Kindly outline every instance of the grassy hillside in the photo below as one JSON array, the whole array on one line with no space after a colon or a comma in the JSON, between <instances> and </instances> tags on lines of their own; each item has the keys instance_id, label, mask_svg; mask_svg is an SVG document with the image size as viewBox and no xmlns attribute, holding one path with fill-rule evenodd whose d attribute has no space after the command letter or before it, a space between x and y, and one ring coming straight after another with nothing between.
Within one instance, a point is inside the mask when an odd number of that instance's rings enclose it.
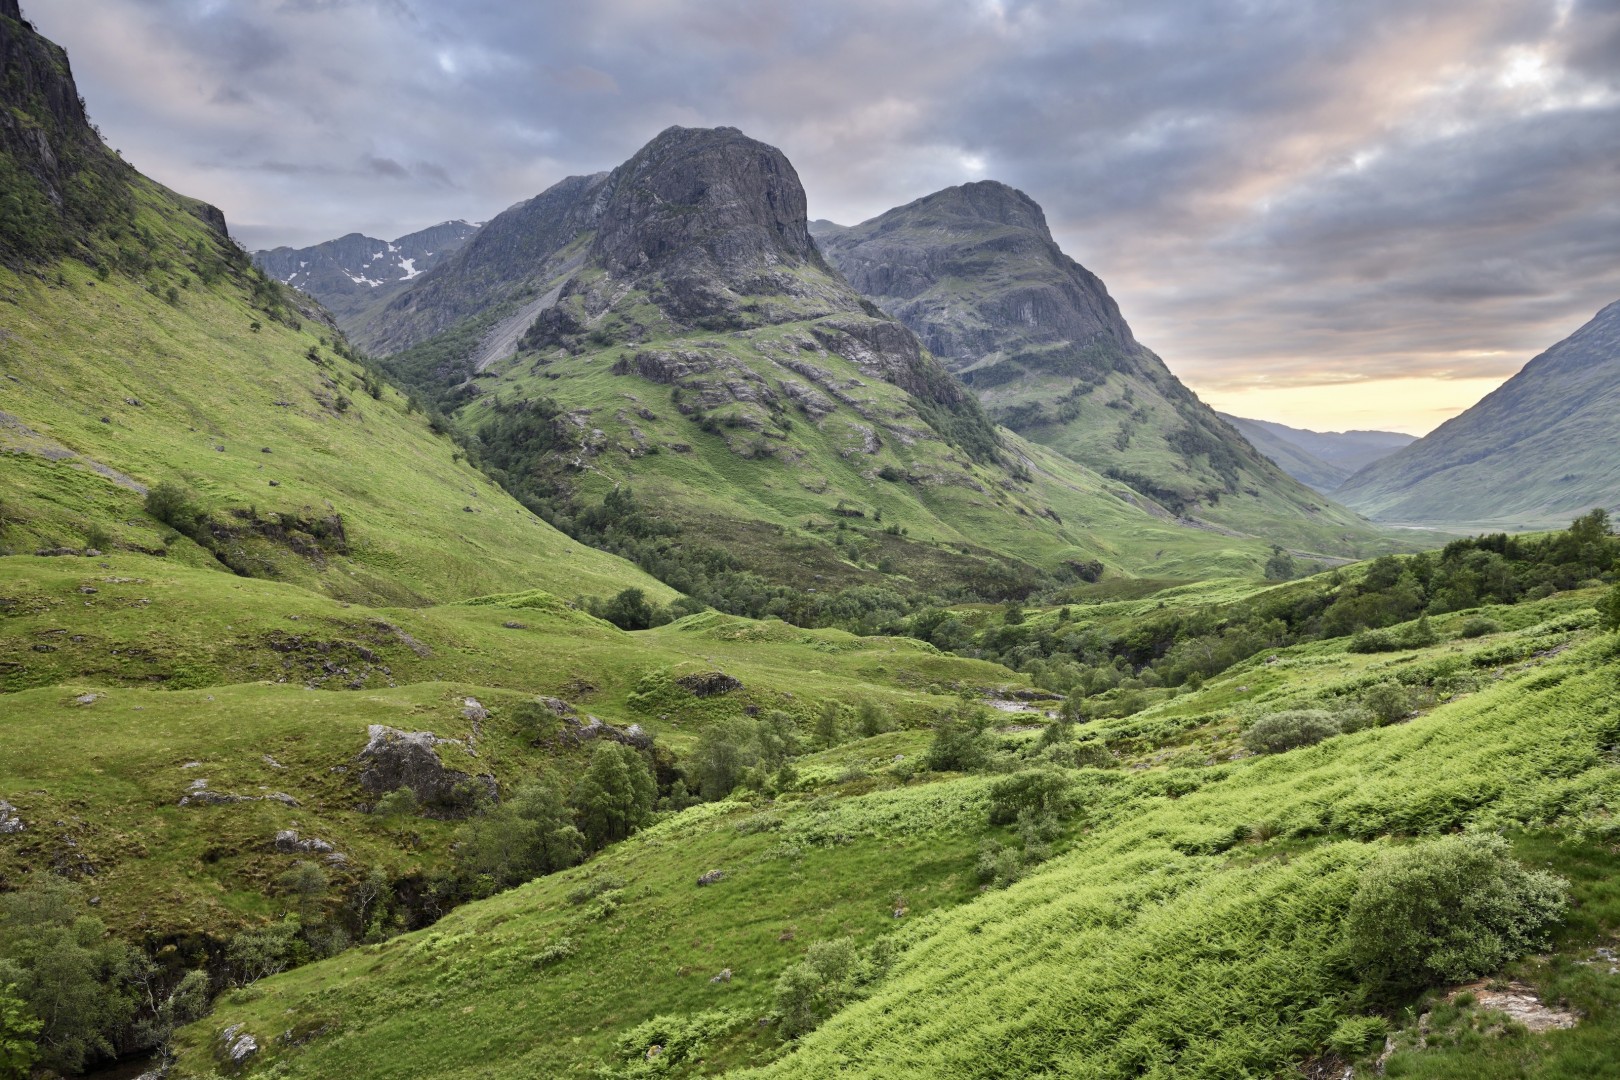
<instances>
[{"instance_id":1,"label":"grassy hillside","mask_svg":"<svg viewBox=\"0 0 1620 1080\"><path fill-rule=\"evenodd\" d=\"M957 688L1017 685L1022 681L997 665L946 656L921 643L755 623L710 613L632 636L538 591L432 608L375 609L337 601L288 584L245 579L133 554L92 560L13 557L0 561L0 663L12 753L0 771L0 791L28 826L0 855L0 875L16 883L29 871L60 868L97 883L103 918L120 933L160 940L186 934L220 935L269 911L269 880L293 861L270 843L279 829L295 828L333 843L347 856L346 878L383 866L392 879L416 879L444 866L454 822L421 819L412 842L363 811L373 798L357 785L355 761L373 724L470 741L475 753L443 751L449 766L495 777L502 789L537 775L566 775L590 748L551 740L564 726L555 716L543 732L520 706L546 694L622 727L637 723L680 753L711 723L762 709L785 710L808 733L822 704L871 702L899 722L924 724ZM715 669L741 680L742 689L712 702L694 698L672 680ZM242 805L179 806L198 779L211 791L259 799ZM481 702L491 716L469 719L466 700ZM64 722L80 734L72 743L59 738ZM297 804L262 799L273 791Z\"/></svg>"},{"instance_id":2,"label":"grassy hillside","mask_svg":"<svg viewBox=\"0 0 1620 1080\"><path fill-rule=\"evenodd\" d=\"M1457 530L1546 528L1590 507L1620 508L1620 454L1614 418L1620 405L1620 302L1609 305L1576 332L1529 362L1520 372L1475 405L1410 446L1359 471L1335 495L1379 521L1423 524Z\"/></svg>"},{"instance_id":3,"label":"grassy hillside","mask_svg":"<svg viewBox=\"0 0 1620 1080\"><path fill-rule=\"evenodd\" d=\"M1365 870L1391 848L1462 827L1514 829L1519 857L1570 875L1579 907L1548 960L1531 960L1513 972L1574 1003L1588 1018L1573 1031L1473 1043L1471 1061L1612 1060L1614 990L1578 964L1620 926L1604 823L1620 792L1609 758L1620 723L1616 638L1594 632L1589 591L1490 612L1514 628L1462 638L1463 613L1440 620L1437 644L1391 656L1347 652L1345 638L1275 651L1128 717L1096 721L1069 744L1014 727L997 737L990 776L918 771L930 743L926 732L889 734L800 762L803 789L690 810L579 867L457 911L433 928L269 980L184 1033L179 1076L209 1075L223 1061L219 1031L238 1025L258 1038L249 1074L389 1076L413 1067L441 1075L697 1075L755 1066L765 1075L978 1076L1273 1075L1306 1058L1326 1062L1330 1041L1350 1060L1376 1044L1345 1033L1415 1023L1414 995L1380 996L1348 961L1342 921ZM1429 692L1415 716L1284 753L1251 756L1239 737L1261 715L1353 701L1386 682ZM851 938L858 964L812 1034L784 1043L777 979L816 943ZM987 818L995 780L1038 763L1059 771L1068 797L1043 863L1032 839ZM1427 1068L1427 1051L1401 1057L1402 1068ZM718 868L725 879L701 888L696 878ZM1096 747L1073 769L1074 747Z\"/></svg>"},{"instance_id":4,"label":"grassy hillside","mask_svg":"<svg viewBox=\"0 0 1620 1080\"><path fill-rule=\"evenodd\" d=\"M0 267L0 324L6 342L1 383L0 470L7 483L0 543L13 552L92 546L162 551L168 530L140 510L145 489L166 481L187 486L214 520L220 548L246 572L300 582L348 600L420 603L525 587L605 594L633 584L666 596L664 589L636 569L557 534L465 462L449 439L434 434L401 394L340 353L337 332L258 277L174 195L138 177L131 184L137 216L105 256L123 261L105 275L75 259L24 272ZM187 538L169 543L181 560L214 561Z\"/></svg>"}]
</instances>

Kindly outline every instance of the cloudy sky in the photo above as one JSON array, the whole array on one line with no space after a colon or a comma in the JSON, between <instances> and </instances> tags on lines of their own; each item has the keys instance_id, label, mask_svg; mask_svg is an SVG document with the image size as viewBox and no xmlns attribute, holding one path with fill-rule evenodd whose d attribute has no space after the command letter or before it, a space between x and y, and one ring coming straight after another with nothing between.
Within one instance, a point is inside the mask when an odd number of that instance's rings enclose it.
<instances>
[{"instance_id":1,"label":"cloudy sky","mask_svg":"<svg viewBox=\"0 0 1620 1080\"><path fill-rule=\"evenodd\" d=\"M1064 250L1103 277L1141 338L1217 408L1321 429L1376 426L1423 432L1471 403L1620 294L1620 0L1075 0L283 0L23 0L24 14L70 51L81 89L108 141L150 176L219 205L249 247L308 244L354 230L387 239L447 218L484 219L568 174L612 168L666 125L734 125L785 150L806 182L812 215L851 224L949 184L995 177L1039 200Z\"/></svg>"}]
</instances>

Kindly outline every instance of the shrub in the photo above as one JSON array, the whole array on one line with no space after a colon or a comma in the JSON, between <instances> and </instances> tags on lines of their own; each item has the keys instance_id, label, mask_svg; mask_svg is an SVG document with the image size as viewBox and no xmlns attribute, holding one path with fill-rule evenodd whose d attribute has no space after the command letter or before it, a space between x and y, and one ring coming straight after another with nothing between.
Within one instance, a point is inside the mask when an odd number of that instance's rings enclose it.
<instances>
[{"instance_id":1,"label":"shrub","mask_svg":"<svg viewBox=\"0 0 1620 1080\"><path fill-rule=\"evenodd\" d=\"M1620 583L1617 583L1606 595L1599 600L1597 607L1600 617L1600 625L1604 630L1620 632Z\"/></svg>"},{"instance_id":2,"label":"shrub","mask_svg":"<svg viewBox=\"0 0 1620 1080\"><path fill-rule=\"evenodd\" d=\"M1564 913L1567 882L1549 873L1528 870L1511 858L1507 841L1490 834L1472 834L1435 839L1388 851L1362 871L1346 917L1345 930L1350 957L1357 970L1374 986L1399 991L1459 981L1493 972L1507 962L1544 943L1547 930Z\"/></svg>"},{"instance_id":3,"label":"shrub","mask_svg":"<svg viewBox=\"0 0 1620 1080\"><path fill-rule=\"evenodd\" d=\"M204 519L203 511L196 504L191 493L183 487L171 481L163 481L149 490L145 499L145 509L153 517L183 534L192 535L198 531Z\"/></svg>"},{"instance_id":4,"label":"shrub","mask_svg":"<svg viewBox=\"0 0 1620 1080\"><path fill-rule=\"evenodd\" d=\"M1466 639L1473 639L1499 632L1501 628L1500 624L1482 616L1474 616L1463 621L1458 628L1458 637Z\"/></svg>"},{"instance_id":5,"label":"shrub","mask_svg":"<svg viewBox=\"0 0 1620 1080\"><path fill-rule=\"evenodd\" d=\"M1065 812L1069 805L1068 781L1064 774L1054 769L1038 768L1017 773L995 782L990 789L989 821L993 826L1013 823L1025 812L1059 815Z\"/></svg>"},{"instance_id":6,"label":"shrub","mask_svg":"<svg viewBox=\"0 0 1620 1080\"><path fill-rule=\"evenodd\" d=\"M1267 714L1256 721L1242 734L1243 745L1253 753L1279 753L1314 744L1341 733L1341 727L1333 715L1321 710L1297 710Z\"/></svg>"},{"instance_id":7,"label":"shrub","mask_svg":"<svg viewBox=\"0 0 1620 1080\"><path fill-rule=\"evenodd\" d=\"M43 1022L31 1015L14 985L0 986L0 1078L27 1078L39 1054L35 1039L43 1027Z\"/></svg>"},{"instance_id":8,"label":"shrub","mask_svg":"<svg viewBox=\"0 0 1620 1080\"><path fill-rule=\"evenodd\" d=\"M1383 1045L1389 1027L1382 1017L1373 1016L1348 1017L1339 1023L1328 1038L1327 1049L1344 1059L1353 1060L1369 1053Z\"/></svg>"},{"instance_id":9,"label":"shrub","mask_svg":"<svg viewBox=\"0 0 1620 1080\"><path fill-rule=\"evenodd\" d=\"M956 709L941 714L934 724L932 740L925 756L926 767L932 771L961 771L968 772L983 768L989 761L989 743L986 733L990 720L982 711L967 706L960 706Z\"/></svg>"},{"instance_id":10,"label":"shrub","mask_svg":"<svg viewBox=\"0 0 1620 1080\"><path fill-rule=\"evenodd\" d=\"M1380 724L1391 724L1407 718L1411 713L1413 704L1411 691L1395 682L1381 682L1367 689L1360 697L1361 704L1374 715Z\"/></svg>"}]
</instances>

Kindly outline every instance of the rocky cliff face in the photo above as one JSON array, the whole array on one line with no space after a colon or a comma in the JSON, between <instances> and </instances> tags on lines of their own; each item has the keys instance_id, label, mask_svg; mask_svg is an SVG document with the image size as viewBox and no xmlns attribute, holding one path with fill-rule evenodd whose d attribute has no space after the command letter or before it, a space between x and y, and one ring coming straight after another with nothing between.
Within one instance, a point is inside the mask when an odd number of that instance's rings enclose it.
<instances>
[{"instance_id":1,"label":"rocky cliff face","mask_svg":"<svg viewBox=\"0 0 1620 1080\"><path fill-rule=\"evenodd\" d=\"M992 180L946 189L851 228L818 222L816 232L827 257L863 295L910 327L977 394L995 420L1092 468L1115 478L1174 513L1212 519L1234 527L1302 537L1319 525L1355 528L1354 518L1287 476L1198 400L1153 353L1140 345L1100 279L1063 253L1053 239L1040 206L1022 192Z\"/></svg>"},{"instance_id":2,"label":"rocky cliff face","mask_svg":"<svg viewBox=\"0 0 1620 1080\"><path fill-rule=\"evenodd\" d=\"M16 0L0 0L0 262L17 265L71 254L97 266L104 262L113 242L134 226L133 188L139 175L104 145L88 119L65 52L24 21ZM174 196L221 237L227 236L224 214L206 203Z\"/></svg>"},{"instance_id":3,"label":"rocky cliff face","mask_svg":"<svg viewBox=\"0 0 1620 1080\"><path fill-rule=\"evenodd\" d=\"M88 231L126 220L132 214L127 188L130 170L103 146L88 121L64 51L37 34L23 18L15 0L0 0L0 151L0 259L13 263L81 250Z\"/></svg>"},{"instance_id":4,"label":"rocky cliff face","mask_svg":"<svg viewBox=\"0 0 1620 1080\"><path fill-rule=\"evenodd\" d=\"M994 181L982 181L944 190L853 228L821 231L826 254L856 289L914 329L929 347L959 373L990 367L1005 360L1036 369L1088 365L1093 351L1134 350L1135 339L1100 279L1063 254L1051 237L1041 207L1020 191Z\"/></svg>"},{"instance_id":5,"label":"rocky cliff face","mask_svg":"<svg viewBox=\"0 0 1620 1080\"><path fill-rule=\"evenodd\" d=\"M1355 473L1334 493L1337 498L1379 520L1471 528L1539 528L1559 526L1596 507L1620 512L1620 337L1620 301L1606 306L1588 323L1529 362L1520 372L1471 408L1405 448Z\"/></svg>"}]
</instances>

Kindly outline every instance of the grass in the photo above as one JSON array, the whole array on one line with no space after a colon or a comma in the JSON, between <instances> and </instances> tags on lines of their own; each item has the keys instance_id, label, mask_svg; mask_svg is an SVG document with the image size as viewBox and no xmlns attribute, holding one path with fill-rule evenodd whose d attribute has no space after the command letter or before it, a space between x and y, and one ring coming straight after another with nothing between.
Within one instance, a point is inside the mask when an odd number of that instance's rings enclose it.
<instances>
[{"instance_id":1,"label":"grass","mask_svg":"<svg viewBox=\"0 0 1620 1080\"><path fill-rule=\"evenodd\" d=\"M463 739L470 729L462 705L471 696L491 708L476 760L451 767L492 773L504 787L533 776L567 772L577 756L532 745L541 735L515 723L511 706L542 693L621 725L639 723L679 752L717 718L744 715L744 709L785 709L807 732L822 701L877 703L893 723L916 726L956 700L952 689L1022 684L1021 678L992 664L949 656L917 643L704 614L652 631L627 634L539 591L427 608L372 609L349 604L291 584L243 578L150 556L123 553L101 559L16 556L0 560L0 659L10 752L0 770L0 790L30 826L0 857L5 877L70 862L78 873L93 866L103 917L119 931L160 939L179 934L221 934L266 912L265 885L289 860L268 845L277 829L294 827L331 841L350 856L353 875L377 865L406 880L446 864L450 826L422 819L411 843L357 809L369 799L354 781L354 760L372 723ZM278 790L299 801L296 810L274 802L179 808L176 803L198 777L215 791L257 796ZM720 669L740 678L744 689L719 698L697 699L672 683L680 674Z\"/></svg>"},{"instance_id":2,"label":"grass","mask_svg":"<svg viewBox=\"0 0 1620 1080\"><path fill-rule=\"evenodd\" d=\"M747 1076L1269 1076L1318 1053L1337 1022L1372 1009L1347 967L1337 925L1361 867L1397 838L1469 827L1514 829L1523 858L1552 865L1574 878L1577 910L1552 959L1526 973L1598 1009L1613 990L1576 985L1593 944L1616 932L1611 817L1620 789L1611 758L1620 717L1614 674L1620 640L1592 634L1588 595L1526 604L1529 625L1394 657L1347 654L1344 639L1285 649L1273 665L1261 658L1135 716L1095 724L1123 768L1072 772L1079 803L1055 857L1007 889L980 893L970 886L973 850L984 835L984 777L901 779L901 763L924 746L917 732L893 732L804 761L801 774L817 793L753 807L714 805L687 812L580 868L455 912L432 931L278 977L183 1035L180 1076L205 1075L216 1067L213 1033L229 1022L266 1035L328 1022L330 1032L301 1047L277 1045L254 1069L292 1076L394 1074L416 1053L438 1075L586 1075L614 1056L613 1039L656 1015L733 1014L697 1073L742 1068ZM1399 672L1461 664L1486 674L1485 683L1410 720L1270 757L1228 759L1244 714L1344 692ZM870 997L845 1008L797 1044L781 1045L756 1021L770 1012L767 987L808 941L848 935L868 942L881 929L893 937L901 955ZM594 874L623 879L625 904L600 923L566 911L566 892ZM1560 1040L1579 1039L1587 1061L1614 1060L1613 1033L1596 1026L1529 1040L1552 1063ZM576 951L535 973L522 960L566 936ZM884 912L889 890L928 898L898 922ZM1191 736L1209 743L1181 762L1163 759ZM718 867L737 877L698 890L695 876ZM726 884L738 885L737 903L721 904ZM796 926L793 944L770 936ZM706 981L729 966L731 983Z\"/></svg>"},{"instance_id":3,"label":"grass","mask_svg":"<svg viewBox=\"0 0 1620 1080\"><path fill-rule=\"evenodd\" d=\"M169 193L143 180L137 182L138 223L153 237L147 255L169 265L134 277L119 271L103 281L82 262L64 261L42 276L0 268L0 333L6 341L0 408L36 434L28 437L13 423L0 424L0 449L0 473L7 489L0 545L13 552L84 545L92 525L105 531L117 547L160 550L165 529L142 512L140 494L89 471L86 461L98 462L149 486L172 480L190 487L217 519L249 508L260 519L341 515L349 553L307 558L249 535L234 541L263 575L303 583L350 602L422 604L523 587L604 594L635 584L664 599L671 592L623 561L579 545L538 520L462 460L448 438L435 436L398 391L384 387L375 401L361 387L362 369L334 353L329 343L336 333L307 315L297 330L254 307L244 283L226 272L206 286L196 272L195 244L213 245L211 234ZM149 293L144 285L183 281L175 304ZM49 460L41 451L79 455Z\"/></svg>"}]
</instances>

